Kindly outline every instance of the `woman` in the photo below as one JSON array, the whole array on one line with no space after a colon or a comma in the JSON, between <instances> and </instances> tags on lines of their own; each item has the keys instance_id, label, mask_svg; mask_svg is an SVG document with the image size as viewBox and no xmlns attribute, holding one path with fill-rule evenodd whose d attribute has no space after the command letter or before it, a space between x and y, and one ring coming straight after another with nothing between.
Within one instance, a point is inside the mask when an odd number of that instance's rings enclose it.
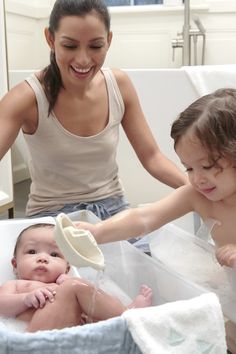
<instances>
[{"instance_id":1,"label":"woman","mask_svg":"<svg viewBox=\"0 0 236 354\"><path fill-rule=\"evenodd\" d=\"M0 159L6 153L13 143L20 129L22 129L30 154L29 166L32 182L26 212L27 216L56 215L61 212L69 213L81 209L90 209L100 218L104 219L128 207L118 173L116 154L119 135L119 128L121 124L142 165L153 177L173 187L177 187L187 182L184 174L162 154L154 139L143 114L134 87L126 74L121 71L102 68L112 39L109 13L104 3L99 0L56 0L50 16L49 27L45 31L46 40L51 50L50 65L43 70L34 74L11 90L0 102Z\"/></svg>"}]
</instances>

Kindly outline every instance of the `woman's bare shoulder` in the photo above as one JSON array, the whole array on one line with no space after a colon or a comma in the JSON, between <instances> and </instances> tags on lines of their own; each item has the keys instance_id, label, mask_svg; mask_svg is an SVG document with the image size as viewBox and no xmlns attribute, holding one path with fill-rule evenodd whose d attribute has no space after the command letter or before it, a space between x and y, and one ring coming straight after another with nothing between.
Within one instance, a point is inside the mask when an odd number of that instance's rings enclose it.
<instances>
[{"instance_id":1,"label":"woman's bare shoulder","mask_svg":"<svg viewBox=\"0 0 236 354\"><path fill-rule=\"evenodd\" d=\"M111 68L111 70L116 79L116 82L117 80L118 84L121 84L125 83L130 80L129 77L125 71L121 69L117 68Z\"/></svg>"},{"instance_id":2,"label":"woman's bare shoulder","mask_svg":"<svg viewBox=\"0 0 236 354\"><path fill-rule=\"evenodd\" d=\"M123 70L115 68L112 68L112 71L114 75L120 90L125 103L130 103L136 102L137 98L137 94L133 83L131 79L127 73Z\"/></svg>"},{"instance_id":3,"label":"woman's bare shoulder","mask_svg":"<svg viewBox=\"0 0 236 354\"><path fill-rule=\"evenodd\" d=\"M0 121L7 122L5 121L12 122L16 122L12 124L16 124L22 126L25 124L32 124L32 122L37 120L37 103L35 94L33 90L29 84L25 80L15 86L1 99L0 104Z\"/></svg>"}]
</instances>

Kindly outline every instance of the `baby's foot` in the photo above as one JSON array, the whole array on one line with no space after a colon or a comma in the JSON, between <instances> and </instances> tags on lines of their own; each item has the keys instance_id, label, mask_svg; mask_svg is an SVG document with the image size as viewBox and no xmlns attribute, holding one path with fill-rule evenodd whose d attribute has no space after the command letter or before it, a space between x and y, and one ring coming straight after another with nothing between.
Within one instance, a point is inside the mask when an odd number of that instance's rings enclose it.
<instances>
[{"instance_id":1,"label":"baby's foot","mask_svg":"<svg viewBox=\"0 0 236 354\"><path fill-rule=\"evenodd\" d=\"M134 308L140 308L147 307L152 305L152 299L153 293L151 288L150 288L146 285L142 285L140 288L140 292L139 294L128 307L129 309Z\"/></svg>"}]
</instances>

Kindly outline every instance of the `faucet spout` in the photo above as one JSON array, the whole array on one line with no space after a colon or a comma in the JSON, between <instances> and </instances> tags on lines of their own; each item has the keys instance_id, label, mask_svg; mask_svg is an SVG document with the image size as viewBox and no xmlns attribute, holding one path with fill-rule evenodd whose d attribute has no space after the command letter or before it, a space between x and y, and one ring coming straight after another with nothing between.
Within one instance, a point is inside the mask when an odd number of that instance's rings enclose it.
<instances>
[{"instance_id":1,"label":"faucet spout","mask_svg":"<svg viewBox=\"0 0 236 354\"><path fill-rule=\"evenodd\" d=\"M184 21L183 28L181 33L177 33L177 38L173 39L172 41L173 55L172 59L174 62L174 54L176 48L182 48L182 65L186 66L190 66L193 59L194 61L194 65L197 65L198 59L198 45L197 41L200 36L202 39L202 54L201 65L204 65L205 59L205 51L206 35L206 31L198 16L195 15L193 19L195 24L197 28L195 29L191 29L190 22L190 0L184 0ZM192 54L192 49L194 50ZM193 48L192 47L193 44Z\"/></svg>"},{"instance_id":2,"label":"faucet spout","mask_svg":"<svg viewBox=\"0 0 236 354\"><path fill-rule=\"evenodd\" d=\"M190 65L191 60L190 55L190 0L185 0L184 3L184 16L183 35L183 65Z\"/></svg>"}]
</instances>

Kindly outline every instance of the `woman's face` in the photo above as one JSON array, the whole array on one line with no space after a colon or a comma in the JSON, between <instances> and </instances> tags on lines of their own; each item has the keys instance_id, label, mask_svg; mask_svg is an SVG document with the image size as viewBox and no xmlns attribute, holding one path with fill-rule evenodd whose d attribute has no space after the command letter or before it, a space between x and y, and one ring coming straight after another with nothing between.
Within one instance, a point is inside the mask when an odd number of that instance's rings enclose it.
<instances>
[{"instance_id":1,"label":"woman's face","mask_svg":"<svg viewBox=\"0 0 236 354\"><path fill-rule=\"evenodd\" d=\"M64 86L70 85L87 85L101 68L105 60L112 36L112 32L108 33L104 24L94 11L82 17L80 16L67 16L61 19L58 30L53 37L47 29L45 33L47 40L51 48L55 53L56 61L59 68Z\"/></svg>"}]
</instances>

